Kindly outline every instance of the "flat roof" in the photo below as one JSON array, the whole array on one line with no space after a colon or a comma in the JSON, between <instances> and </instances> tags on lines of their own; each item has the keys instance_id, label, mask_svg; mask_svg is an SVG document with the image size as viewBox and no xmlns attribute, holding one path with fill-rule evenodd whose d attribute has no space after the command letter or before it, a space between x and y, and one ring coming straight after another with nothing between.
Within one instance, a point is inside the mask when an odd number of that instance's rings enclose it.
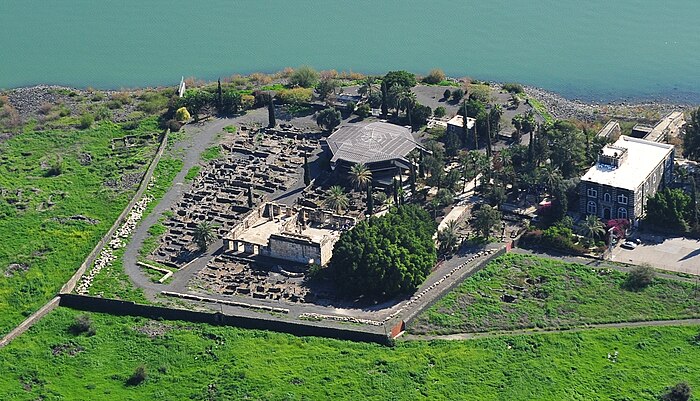
<instances>
[{"instance_id":1,"label":"flat roof","mask_svg":"<svg viewBox=\"0 0 700 401\"><path fill-rule=\"evenodd\" d=\"M619 167L615 167L599 163L589 169L580 180L635 191L651 173L655 167L659 165L673 150L674 146L626 136L622 136L612 145L615 147L626 148L628 153L626 160Z\"/></svg>"},{"instance_id":2,"label":"flat roof","mask_svg":"<svg viewBox=\"0 0 700 401\"><path fill-rule=\"evenodd\" d=\"M449 125L454 125L459 127L463 127L463 116L459 114L458 114L453 117L446 123ZM475 119L470 117L467 117L467 127L468 129L472 129L474 127L475 123Z\"/></svg>"},{"instance_id":3,"label":"flat roof","mask_svg":"<svg viewBox=\"0 0 700 401\"><path fill-rule=\"evenodd\" d=\"M343 125L334 133L328 137L326 141L333 155L331 162L342 160L353 163L372 163L402 158L418 146L409 130L405 127L383 122L368 123Z\"/></svg>"}]
</instances>

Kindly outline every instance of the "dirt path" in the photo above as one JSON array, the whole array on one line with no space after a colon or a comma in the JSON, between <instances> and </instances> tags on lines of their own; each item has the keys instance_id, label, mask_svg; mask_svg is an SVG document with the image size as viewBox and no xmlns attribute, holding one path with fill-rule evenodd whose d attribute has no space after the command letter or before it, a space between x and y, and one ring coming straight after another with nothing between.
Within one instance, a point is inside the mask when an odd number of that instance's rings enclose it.
<instances>
[{"instance_id":1,"label":"dirt path","mask_svg":"<svg viewBox=\"0 0 700 401\"><path fill-rule=\"evenodd\" d=\"M596 324L567 328L537 329L523 329L507 331L472 333L459 333L443 335L425 335L405 334L399 338L404 341L446 340L466 340L518 335L528 335L577 332L600 329L638 328L643 327L678 326L689 326L700 325L700 319L681 319L679 320L665 320L617 323Z\"/></svg>"}]
</instances>

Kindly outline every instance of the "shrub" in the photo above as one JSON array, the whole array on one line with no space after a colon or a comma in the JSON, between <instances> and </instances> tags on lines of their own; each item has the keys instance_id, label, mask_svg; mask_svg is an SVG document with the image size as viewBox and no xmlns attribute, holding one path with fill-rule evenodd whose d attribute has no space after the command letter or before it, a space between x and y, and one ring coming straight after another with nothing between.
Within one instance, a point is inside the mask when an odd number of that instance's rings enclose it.
<instances>
[{"instance_id":1,"label":"shrub","mask_svg":"<svg viewBox=\"0 0 700 401\"><path fill-rule=\"evenodd\" d=\"M90 336L94 335L96 332L96 330L91 319L88 315L78 315L75 319L73 323L69 326L69 330L72 334L77 335L84 333Z\"/></svg>"},{"instance_id":2,"label":"shrub","mask_svg":"<svg viewBox=\"0 0 700 401\"><path fill-rule=\"evenodd\" d=\"M146 369L144 365L139 365L136 369L134 373L127 379L127 385L134 386L138 385L145 381L148 377Z\"/></svg>"},{"instance_id":3,"label":"shrub","mask_svg":"<svg viewBox=\"0 0 700 401\"><path fill-rule=\"evenodd\" d=\"M459 102L464 96L464 90L460 88L453 90L452 93L452 100L455 102Z\"/></svg>"},{"instance_id":4,"label":"shrub","mask_svg":"<svg viewBox=\"0 0 700 401\"><path fill-rule=\"evenodd\" d=\"M59 175L63 173L64 167L64 163L62 157L59 155L55 155L49 162L49 167L46 173L46 177L54 177Z\"/></svg>"},{"instance_id":5,"label":"shrub","mask_svg":"<svg viewBox=\"0 0 700 401\"><path fill-rule=\"evenodd\" d=\"M177 132L181 129L182 125L180 122L175 119L171 119L166 122L166 128L170 129L171 132Z\"/></svg>"},{"instance_id":6,"label":"shrub","mask_svg":"<svg viewBox=\"0 0 700 401\"><path fill-rule=\"evenodd\" d=\"M502 85L502 89L503 89L510 93L524 93L524 90L522 85L517 83L506 83Z\"/></svg>"},{"instance_id":7,"label":"shrub","mask_svg":"<svg viewBox=\"0 0 700 401\"><path fill-rule=\"evenodd\" d=\"M285 89L278 91L276 96L279 101L284 104L297 104L306 103L310 101L312 97L313 91L312 89L303 87L298 87L300 88Z\"/></svg>"},{"instance_id":8,"label":"shrub","mask_svg":"<svg viewBox=\"0 0 700 401\"><path fill-rule=\"evenodd\" d=\"M297 86L305 88L311 88L317 83L319 79L319 75L317 71L312 68L308 66L302 66L293 72L289 78L289 83L293 86Z\"/></svg>"},{"instance_id":9,"label":"shrub","mask_svg":"<svg viewBox=\"0 0 700 401\"><path fill-rule=\"evenodd\" d=\"M445 79L445 75L443 71L439 69L434 69L430 71L430 72L423 80L425 83L430 84L437 84L444 80Z\"/></svg>"},{"instance_id":10,"label":"shrub","mask_svg":"<svg viewBox=\"0 0 700 401\"><path fill-rule=\"evenodd\" d=\"M450 89L445 89L445 91L443 93L443 99L449 99L452 95L452 93Z\"/></svg>"},{"instance_id":11,"label":"shrub","mask_svg":"<svg viewBox=\"0 0 700 401\"><path fill-rule=\"evenodd\" d=\"M663 401L688 401L691 396L691 388L686 382L681 382L672 387L666 389L666 392L659 398Z\"/></svg>"},{"instance_id":12,"label":"shrub","mask_svg":"<svg viewBox=\"0 0 700 401\"><path fill-rule=\"evenodd\" d=\"M491 93L489 85L482 85L470 84L469 87L469 98L480 101L484 103L489 103L491 99Z\"/></svg>"},{"instance_id":13,"label":"shrub","mask_svg":"<svg viewBox=\"0 0 700 401\"><path fill-rule=\"evenodd\" d=\"M436 107L436 108L433 113L436 118L441 118L445 116L446 115L446 111L445 107L441 106Z\"/></svg>"},{"instance_id":14,"label":"shrub","mask_svg":"<svg viewBox=\"0 0 700 401\"><path fill-rule=\"evenodd\" d=\"M631 271L628 274L625 283L625 287L630 290L634 291L638 291L643 289L651 285L655 277L655 271L650 265L645 263L641 265L633 267Z\"/></svg>"},{"instance_id":15,"label":"shrub","mask_svg":"<svg viewBox=\"0 0 700 401\"><path fill-rule=\"evenodd\" d=\"M368 117L371 113L371 109L369 105L366 103L364 103L357 107L357 108L355 112L360 118L364 118Z\"/></svg>"},{"instance_id":16,"label":"shrub","mask_svg":"<svg viewBox=\"0 0 700 401\"><path fill-rule=\"evenodd\" d=\"M87 129L91 127L94 122L94 117L93 115L89 113L85 113L80 118L78 127L81 129Z\"/></svg>"},{"instance_id":17,"label":"shrub","mask_svg":"<svg viewBox=\"0 0 700 401\"><path fill-rule=\"evenodd\" d=\"M190 120L191 116L189 112L186 107L181 107L179 108L178 108L175 114L175 117L177 121L185 122L186 121Z\"/></svg>"}]
</instances>

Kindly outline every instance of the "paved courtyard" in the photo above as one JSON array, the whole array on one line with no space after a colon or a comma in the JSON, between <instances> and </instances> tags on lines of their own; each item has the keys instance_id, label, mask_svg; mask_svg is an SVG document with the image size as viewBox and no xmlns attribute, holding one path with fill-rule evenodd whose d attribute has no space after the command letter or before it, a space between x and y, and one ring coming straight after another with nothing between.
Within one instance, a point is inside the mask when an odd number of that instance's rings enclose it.
<instances>
[{"instance_id":1,"label":"paved courtyard","mask_svg":"<svg viewBox=\"0 0 700 401\"><path fill-rule=\"evenodd\" d=\"M696 240L684 238L671 238L665 239L659 236L642 236L642 244L633 250L629 250L618 247L613 250L612 259L614 261L639 265L643 263L648 263L654 267L671 271L693 274L700 274L700 240Z\"/></svg>"}]
</instances>

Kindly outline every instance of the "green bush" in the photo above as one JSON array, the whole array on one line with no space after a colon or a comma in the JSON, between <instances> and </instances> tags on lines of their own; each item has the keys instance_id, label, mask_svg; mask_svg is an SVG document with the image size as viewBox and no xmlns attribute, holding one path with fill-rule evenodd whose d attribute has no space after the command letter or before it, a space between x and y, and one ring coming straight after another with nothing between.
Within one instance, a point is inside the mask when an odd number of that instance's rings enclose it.
<instances>
[{"instance_id":1,"label":"green bush","mask_svg":"<svg viewBox=\"0 0 700 401\"><path fill-rule=\"evenodd\" d=\"M502 85L502 89L503 89L510 93L524 93L524 89L522 85L517 83L506 83Z\"/></svg>"},{"instance_id":2,"label":"green bush","mask_svg":"<svg viewBox=\"0 0 700 401\"><path fill-rule=\"evenodd\" d=\"M438 84L444 80L445 79L445 75L443 71L439 69L434 69L430 71L430 72L427 76L423 78L423 82L427 83L428 84Z\"/></svg>"},{"instance_id":3,"label":"green bush","mask_svg":"<svg viewBox=\"0 0 700 401\"><path fill-rule=\"evenodd\" d=\"M279 101L284 104L290 104L295 105L308 102L312 99L313 90L309 88L299 87L300 88L285 89L278 91L276 96Z\"/></svg>"},{"instance_id":4,"label":"green bush","mask_svg":"<svg viewBox=\"0 0 700 401\"><path fill-rule=\"evenodd\" d=\"M446 111L445 107L441 106L437 106L439 107L436 107L433 113L433 115L437 118L441 118L445 116L446 115Z\"/></svg>"},{"instance_id":5,"label":"green bush","mask_svg":"<svg viewBox=\"0 0 700 401\"><path fill-rule=\"evenodd\" d=\"M134 373L128 378L126 384L130 386L135 386L140 384L146 380L148 376L146 369L144 365L139 365L136 369Z\"/></svg>"},{"instance_id":6,"label":"green bush","mask_svg":"<svg viewBox=\"0 0 700 401\"><path fill-rule=\"evenodd\" d=\"M643 264L638 266L633 267L631 271L629 272L625 282L625 287L633 291L639 291L647 287L652 284L656 274L654 270L649 264Z\"/></svg>"},{"instance_id":7,"label":"green bush","mask_svg":"<svg viewBox=\"0 0 700 401\"><path fill-rule=\"evenodd\" d=\"M87 129L91 127L94 122L94 117L92 114L86 113L81 116L78 126L81 129Z\"/></svg>"},{"instance_id":8,"label":"green bush","mask_svg":"<svg viewBox=\"0 0 700 401\"><path fill-rule=\"evenodd\" d=\"M96 334L96 330L90 317L90 316L84 314L76 316L75 320L69 327L70 332L75 335L79 335L85 333L90 336Z\"/></svg>"}]
</instances>

